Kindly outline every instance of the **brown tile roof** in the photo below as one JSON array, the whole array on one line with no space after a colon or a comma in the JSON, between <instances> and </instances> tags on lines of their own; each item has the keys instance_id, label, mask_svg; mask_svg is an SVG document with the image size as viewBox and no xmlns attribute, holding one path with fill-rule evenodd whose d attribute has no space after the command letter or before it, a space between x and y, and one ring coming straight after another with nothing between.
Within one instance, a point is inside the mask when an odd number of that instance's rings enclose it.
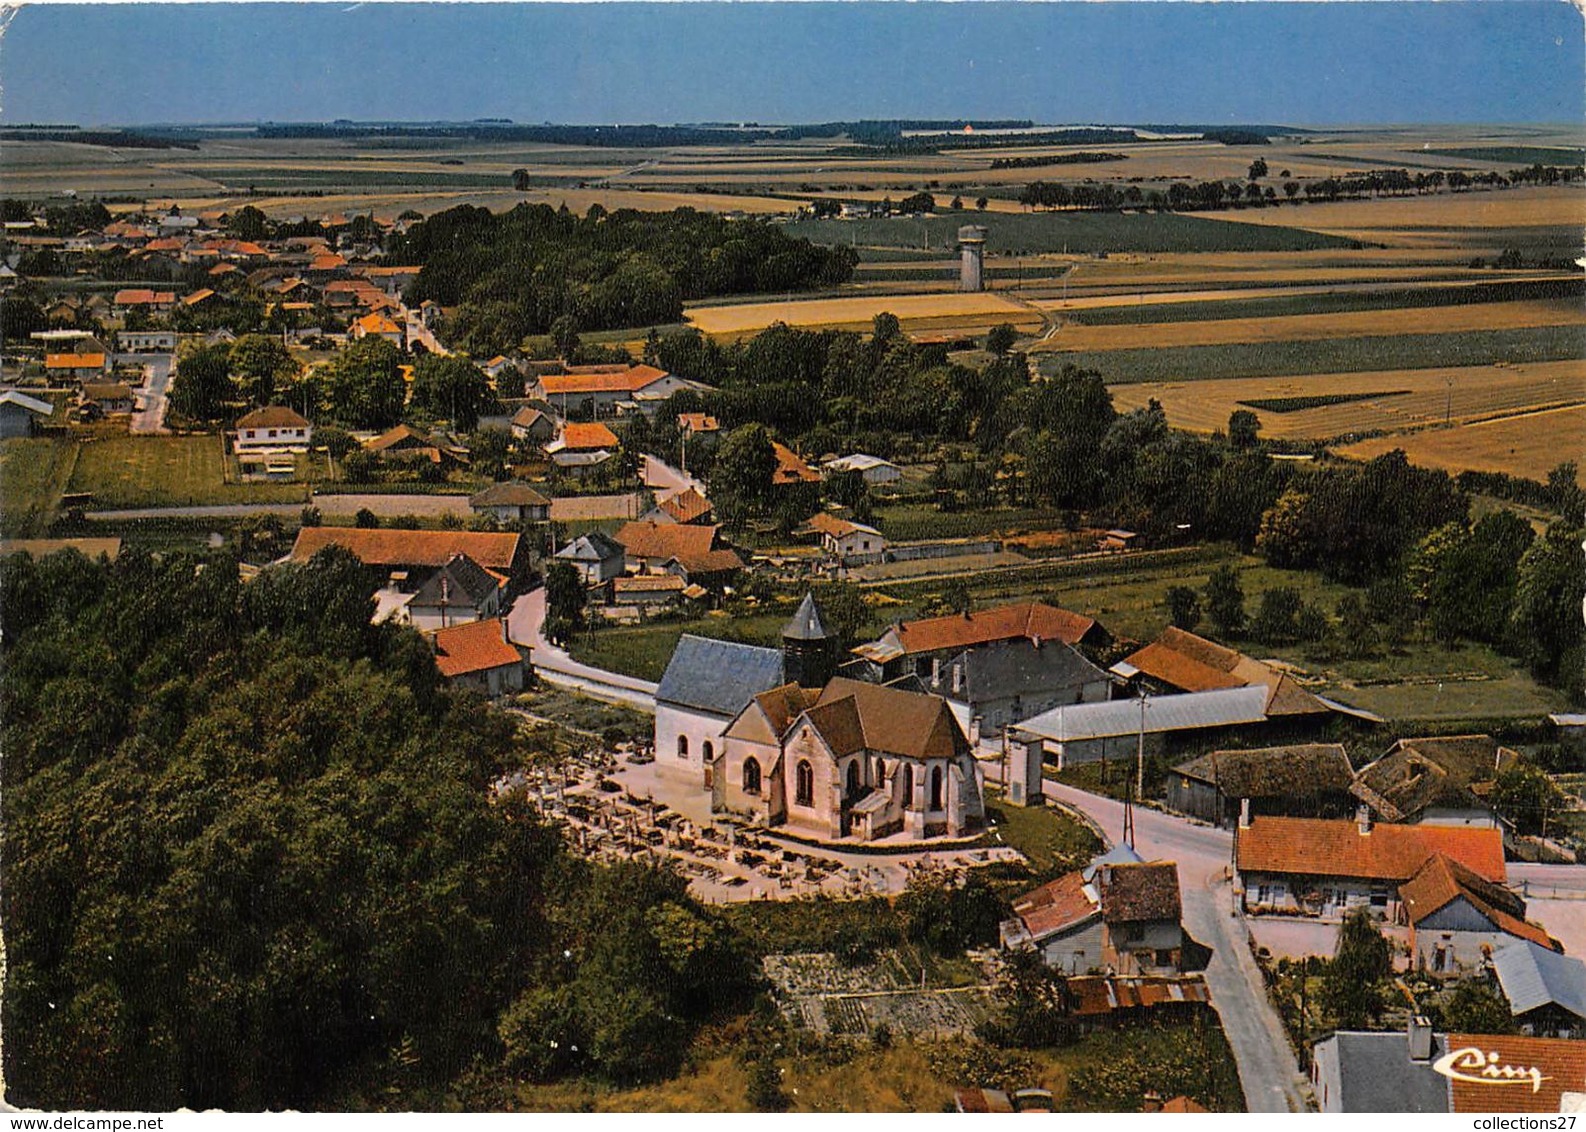
<instances>
[{"instance_id":1,"label":"brown tile roof","mask_svg":"<svg viewBox=\"0 0 1586 1132\"><path fill-rule=\"evenodd\" d=\"M110 382L106 383L86 383L80 388L84 400L97 401L110 400L114 401L131 400L133 396L133 389L125 383L119 382Z\"/></svg>"},{"instance_id":2,"label":"brown tile roof","mask_svg":"<svg viewBox=\"0 0 1586 1132\"><path fill-rule=\"evenodd\" d=\"M1122 663L1134 667L1147 676L1186 692L1198 692L1264 684L1270 689L1265 710L1268 716L1318 713L1329 710L1289 676L1239 652L1170 625L1151 643L1127 657Z\"/></svg>"},{"instance_id":3,"label":"brown tile roof","mask_svg":"<svg viewBox=\"0 0 1586 1132\"><path fill-rule=\"evenodd\" d=\"M365 442L364 447L371 452L382 452L407 448L435 447L435 442L429 436L404 424L396 426L384 433Z\"/></svg>"},{"instance_id":4,"label":"brown tile roof","mask_svg":"<svg viewBox=\"0 0 1586 1132\"><path fill-rule=\"evenodd\" d=\"M1450 1034L1446 1038L1451 1070L1476 1081L1451 1077L1451 1111L1457 1113L1558 1113L1563 1111L1564 1093L1586 1093L1586 1041L1502 1035Z\"/></svg>"},{"instance_id":5,"label":"brown tile roof","mask_svg":"<svg viewBox=\"0 0 1586 1132\"><path fill-rule=\"evenodd\" d=\"M309 270L322 271L335 270L346 266L347 262L344 257L334 253L326 253L314 257L309 266Z\"/></svg>"},{"instance_id":6,"label":"brown tile roof","mask_svg":"<svg viewBox=\"0 0 1586 1132\"><path fill-rule=\"evenodd\" d=\"M1310 795L1330 790L1348 792L1354 774L1342 744L1303 744L1246 750L1219 750L1174 767L1176 773L1201 780L1217 787L1224 796L1231 798L1261 798Z\"/></svg>"},{"instance_id":7,"label":"brown tile roof","mask_svg":"<svg viewBox=\"0 0 1586 1132\"><path fill-rule=\"evenodd\" d=\"M1080 1017L1103 1015L1122 1010L1147 1009L1186 1003L1210 1003L1210 994L1200 975L1131 977L1100 975L1080 975L1067 979L1067 989L1074 1003L1073 1013Z\"/></svg>"},{"instance_id":8,"label":"brown tile roof","mask_svg":"<svg viewBox=\"0 0 1586 1132\"><path fill-rule=\"evenodd\" d=\"M693 433L715 432L720 430L719 421L715 417L705 413L679 413L677 419L679 427L685 431Z\"/></svg>"},{"instance_id":9,"label":"brown tile roof","mask_svg":"<svg viewBox=\"0 0 1586 1132\"><path fill-rule=\"evenodd\" d=\"M1463 865L1439 852L1429 859L1413 877L1401 886L1400 895L1412 924L1418 924L1454 900L1463 897L1480 913L1502 931L1561 953L1564 948L1542 928L1524 920L1525 902L1507 889L1484 879Z\"/></svg>"},{"instance_id":10,"label":"brown tile roof","mask_svg":"<svg viewBox=\"0 0 1586 1132\"><path fill-rule=\"evenodd\" d=\"M565 374L546 375L540 379L546 395L576 395L605 392L635 392L667 376L667 372L646 364L611 372L572 372Z\"/></svg>"},{"instance_id":11,"label":"brown tile roof","mask_svg":"<svg viewBox=\"0 0 1586 1132\"><path fill-rule=\"evenodd\" d=\"M1177 923L1181 914L1180 892L1176 866L1172 861L1134 864L1111 864L1100 870L1096 876L1104 921L1110 924L1146 921L1172 920Z\"/></svg>"},{"instance_id":12,"label":"brown tile roof","mask_svg":"<svg viewBox=\"0 0 1586 1132\"><path fill-rule=\"evenodd\" d=\"M402 328L390 319L378 313L372 313L357 320L354 325L362 330L366 334L379 334L400 333Z\"/></svg>"},{"instance_id":13,"label":"brown tile roof","mask_svg":"<svg viewBox=\"0 0 1586 1132\"><path fill-rule=\"evenodd\" d=\"M1094 890L1087 891L1082 871L1066 874L1015 899L1012 904L1013 912L1023 924L1033 941L1038 942L1044 937L1080 923L1098 913L1099 906L1093 895Z\"/></svg>"},{"instance_id":14,"label":"brown tile roof","mask_svg":"<svg viewBox=\"0 0 1586 1132\"><path fill-rule=\"evenodd\" d=\"M1488 880L1502 882L1505 876L1502 839L1498 829L1375 823L1367 834L1361 834L1355 821L1273 817L1258 817L1236 834L1237 867L1240 871L1357 878L1401 882L1412 877L1429 858L1440 851Z\"/></svg>"},{"instance_id":15,"label":"brown tile roof","mask_svg":"<svg viewBox=\"0 0 1586 1132\"><path fill-rule=\"evenodd\" d=\"M772 445L777 459L777 468L773 471L773 485L783 485L818 482L820 477L806 462L790 449L779 442L773 441Z\"/></svg>"},{"instance_id":16,"label":"brown tile roof","mask_svg":"<svg viewBox=\"0 0 1586 1132\"><path fill-rule=\"evenodd\" d=\"M755 696L754 700L760 706L772 728L779 736L784 734L798 716L814 704L819 696L817 691L800 688L796 683L788 683Z\"/></svg>"},{"instance_id":17,"label":"brown tile roof","mask_svg":"<svg viewBox=\"0 0 1586 1132\"><path fill-rule=\"evenodd\" d=\"M860 736L859 745L870 751L919 759L952 757L968 749L967 741L945 700L935 696L914 693L839 677L828 682L810 713L813 722L821 709L828 709L820 718L829 721L836 730L828 737L823 726L817 725L830 744L846 748L838 753L859 749L845 729L857 724Z\"/></svg>"},{"instance_id":18,"label":"brown tile roof","mask_svg":"<svg viewBox=\"0 0 1586 1132\"><path fill-rule=\"evenodd\" d=\"M670 574L623 576L612 579L614 592L655 592L664 593L673 592L680 593L685 587L685 582L680 576Z\"/></svg>"},{"instance_id":19,"label":"brown tile roof","mask_svg":"<svg viewBox=\"0 0 1586 1132\"><path fill-rule=\"evenodd\" d=\"M524 406L517 411L511 419L511 424L524 428L530 428L542 419L548 419L545 413L538 409L528 406Z\"/></svg>"},{"instance_id":20,"label":"brown tile roof","mask_svg":"<svg viewBox=\"0 0 1586 1132\"><path fill-rule=\"evenodd\" d=\"M597 422L584 423L568 422L564 427L562 436L563 450L582 451L611 450L619 447L619 439L605 423Z\"/></svg>"},{"instance_id":21,"label":"brown tile roof","mask_svg":"<svg viewBox=\"0 0 1586 1132\"><path fill-rule=\"evenodd\" d=\"M82 354L57 354L47 355L45 363L46 369L81 369L86 368L103 369L105 361L105 355L97 353L84 353Z\"/></svg>"},{"instance_id":22,"label":"brown tile roof","mask_svg":"<svg viewBox=\"0 0 1586 1132\"><path fill-rule=\"evenodd\" d=\"M1402 739L1382 757L1360 769L1351 791L1387 821L1403 821L1434 805L1448 805L1461 808L1482 805L1472 788L1493 781L1499 772L1514 765L1518 754L1500 746L1489 735L1471 735L1442 738Z\"/></svg>"},{"instance_id":23,"label":"brown tile roof","mask_svg":"<svg viewBox=\"0 0 1586 1132\"><path fill-rule=\"evenodd\" d=\"M739 570L744 567L743 558L732 548L720 548L697 555L677 558L678 563L691 575L708 574Z\"/></svg>"},{"instance_id":24,"label":"brown tile roof","mask_svg":"<svg viewBox=\"0 0 1586 1132\"><path fill-rule=\"evenodd\" d=\"M697 560L716 548L719 526L685 525L639 520L626 523L615 535L616 541L622 545L629 557L655 560L661 562L674 558L684 561Z\"/></svg>"},{"instance_id":25,"label":"brown tile roof","mask_svg":"<svg viewBox=\"0 0 1586 1132\"><path fill-rule=\"evenodd\" d=\"M187 306L195 306L213 297L216 293L211 289L205 288L194 292L186 296L182 299L182 303Z\"/></svg>"},{"instance_id":26,"label":"brown tile roof","mask_svg":"<svg viewBox=\"0 0 1586 1132\"><path fill-rule=\"evenodd\" d=\"M514 482L503 482L494 484L469 498L470 507L503 506L515 506L548 507L550 502L547 498L528 485Z\"/></svg>"},{"instance_id":27,"label":"brown tile roof","mask_svg":"<svg viewBox=\"0 0 1586 1132\"><path fill-rule=\"evenodd\" d=\"M310 427L310 422L292 409L279 405L257 408L237 420L237 428L273 428L302 429Z\"/></svg>"},{"instance_id":28,"label":"brown tile roof","mask_svg":"<svg viewBox=\"0 0 1586 1132\"><path fill-rule=\"evenodd\" d=\"M521 536L514 533L499 533L318 527L300 529L291 554L292 560L305 561L323 547L338 546L349 550L365 563L377 566L442 566L456 554L465 554L483 567L494 570L510 570L517 555Z\"/></svg>"},{"instance_id":29,"label":"brown tile roof","mask_svg":"<svg viewBox=\"0 0 1586 1132\"><path fill-rule=\"evenodd\" d=\"M660 502L657 506L679 524L689 524L698 519L709 516L712 510L711 504L693 488L688 488Z\"/></svg>"},{"instance_id":30,"label":"brown tile roof","mask_svg":"<svg viewBox=\"0 0 1586 1132\"><path fill-rule=\"evenodd\" d=\"M117 291L112 302L118 306L169 304L175 301L174 292L158 292L148 289L125 289Z\"/></svg>"},{"instance_id":31,"label":"brown tile roof","mask_svg":"<svg viewBox=\"0 0 1586 1132\"><path fill-rule=\"evenodd\" d=\"M504 626L497 618L486 619L438 630L430 635L436 654L436 664L443 677L450 678L520 663L522 658L517 649L504 639Z\"/></svg>"},{"instance_id":32,"label":"brown tile roof","mask_svg":"<svg viewBox=\"0 0 1586 1132\"><path fill-rule=\"evenodd\" d=\"M1046 640L1056 639L1070 645L1078 643L1097 625L1093 619L1045 603L1029 602L994 607L990 609L897 624L894 631L905 652L912 654L927 653L1013 639Z\"/></svg>"}]
</instances>

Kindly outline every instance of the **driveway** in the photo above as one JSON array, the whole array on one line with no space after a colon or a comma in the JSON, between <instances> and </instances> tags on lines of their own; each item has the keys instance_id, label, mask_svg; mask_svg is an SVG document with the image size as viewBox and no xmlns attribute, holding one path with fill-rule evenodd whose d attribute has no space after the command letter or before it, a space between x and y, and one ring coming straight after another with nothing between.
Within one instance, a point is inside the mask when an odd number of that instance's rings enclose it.
<instances>
[{"instance_id":1,"label":"driveway","mask_svg":"<svg viewBox=\"0 0 1586 1132\"><path fill-rule=\"evenodd\" d=\"M137 357L143 362L146 374L144 388L135 394L139 405L131 417L130 432L136 434L154 434L163 433L167 393L174 365L173 354L155 354Z\"/></svg>"},{"instance_id":2,"label":"driveway","mask_svg":"<svg viewBox=\"0 0 1586 1132\"><path fill-rule=\"evenodd\" d=\"M1244 920L1234 915L1231 887L1228 882L1233 836L1227 831L1197 824L1150 809L1134 808L1135 848L1145 860L1173 860L1178 864L1185 931L1213 951L1205 977L1235 1058L1249 1112L1308 1112L1307 1084L1279 1019L1268 998L1260 972L1250 951ZM1049 781L1045 786L1046 796L1085 813L1100 826L1111 842L1122 839L1123 805L1117 801Z\"/></svg>"}]
</instances>

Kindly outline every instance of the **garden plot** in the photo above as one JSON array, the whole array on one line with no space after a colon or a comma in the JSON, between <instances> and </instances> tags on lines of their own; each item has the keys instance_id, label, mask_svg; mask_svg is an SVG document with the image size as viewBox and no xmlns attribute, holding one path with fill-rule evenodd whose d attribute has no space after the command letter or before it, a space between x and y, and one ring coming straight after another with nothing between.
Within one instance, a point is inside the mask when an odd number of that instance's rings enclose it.
<instances>
[{"instance_id":1,"label":"garden plot","mask_svg":"<svg viewBox=\"0 0 1586 1132\"><path fill-rule=\"evenodd\" d=\"M980 956L981 985L962 987L920 986L904 958L896 952L882 952L873 963L848 967L830 953L765 956L763 967L785 1016L794 1025L821 1034L848 1036L868 1035L883 1024L896 1036L935 1037L969 1033L992 1013L993 957Z\"/></svg>"}]
</instances>

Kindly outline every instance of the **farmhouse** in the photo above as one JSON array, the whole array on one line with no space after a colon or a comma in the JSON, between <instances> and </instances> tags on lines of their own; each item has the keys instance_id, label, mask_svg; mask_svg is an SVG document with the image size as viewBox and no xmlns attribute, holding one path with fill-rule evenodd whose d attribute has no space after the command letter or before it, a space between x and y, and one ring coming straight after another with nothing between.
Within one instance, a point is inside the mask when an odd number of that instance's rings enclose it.
<instances>
[{"instance_id":1,"label":"farmhouse","mask_svg":"<svg viewBox=\"0 0 1586 1132\"><path fill-rule=\"evenodd\" d=\"M542 522L549 518L550 501L529 485L516 482L504 482L495 484L469 498L470 508L477 514L488 515L503 523Z\"/></svg>"},{"instance_id":2,"label":"farmhouse","mask_svg":"<svg viewBox=\"0 0 1586 1132\"><path fill-rule=\"evenodd\" d=\"M453 686L473 688L491 697L507 695L522 691L524 684L524 660L516 647L506 640L504 623L495 617L437 630L429 637L435 652L436 666L445 680Z\"/></svg>"},{"instance_id":3,"label":"farmhouse","mask_svg":"<svg viewBox=\"0 0 1586 1132\"><path fill-rule=\"evenodd\" d=\"M1495 826L1498 821L1487 799L1497 775L1517 764L1518 753L1500 746L1488 735L1471 735L1442 738L1400 739L1385 755L1361 768L1351 787L1352 793L1383 821L1455 825Z\"/></svg>"},{"instance_id":4,"label":"farmhouse","mask_svg":"<svg viewBox=\"0 0 1586 1132\"><path fill-rule=\"evenodd\" d=\"M48 354L45 359L45 371L50 378L58 380L93 381L100 378L112 369L106 353L72 353Z\"/></svg>"},{"instance_id":5,"label":"farmhouse","mask_svg":"<svg viewBox=\"0 0 1586 1132\"><path fill-rule=\"evenodd\" d=\"M405 344L405 333L403 327L385 315L375 312L367 315L353 322L348 330L352 338L359 339L371 336L384 338L402 349Z\"/></svg>"},{"instance_id":6,"label":"farmhouse","mask_svg":"<svg viewBox=\"0 0 1586 1132\"><path fill-rule=\"evenodd\" d=\"M652 509L643 516L644 520L661 524L710 525L713 520L713 509L709 501L694 488L690 487L660 500Z\"/></svg>"},{"instance_id":7,"label":"farmhouse","mask_svg":"<svg viewBox=\"0 0 1586 1132\"><path fill-rule=\"evenodd\" d=\"M132 388L124 382L85 382L79 390L79 404L86 407L92 405L98 412L106 414L131 413L135 407L135 400Z\"/></svg>"},{"instance_id":8,"label":"farmhouse","mask_svg":"<svg viewBox=\"0 0 1586 1132\"><path fill-rule=\"evenodd\" d=\"M598 422L581 423L577 422L567 422L562 429L561 435L554 441L546 446L546 452L553 455L564 452L593 452L602 451L611 452L620 447L619 438L605 424Z\"/></svg>"},{"instance_id":9,"label":"farmhouse","mask_svg":"<svg viewBox=\"0 0 1586 1132\"><path fill-rule=\"evenodd\" d=\"M404 424L396 426L384 433L364 442L364 448L386 462L446 465L456 465L468 462L466 452L435 437Z\"/></svg>"},{"instance_id":10,"label":"farmhouse","mask_svg":"<svg viewBox=\"0 0 1586 1132\"><path fill-rule=\"evenodd\" d=\"M818 691L786 683L754 696L726 727L711 779L713 808L747 815L762 825L786 828L820 838L871 841L899 834L910 840L962 835L982 828L984 817L980 786L969 742L944 700L937 697L835 677Z\"/></svg>"},{"instance_id":11,"label":"farmhouse","mask_svg":"<svg viewBox=\"0 0 1586 1132\"><path fill-rule=\"evenodd\" d=\"M555 420L540 409L524 405L511 417L510 426L514 437L521 440L529 440L539 444L546 444L555 438L557 430Z\"/></svg>"},{"instance_id":12,"label":"farmhouse","mask_svg":"<svg viewBox=\"0 0 1586 1132\"><path fill-rule=\"evenodd\" d=\"M596 586L623 574L625 569L625 549L602 531L594 530L576 538L556 552L554 557L559 561L571 563L578 571L585 586Z\"/></svg>"},{"instance_id":13,"label":"farmhouse","mask_svg":"<svg viewBox=\"0 0 1586 1132\"><path fill-rule=\"evenodd\" d=\"M1299 686L1292 677L1254 659L1183 630L1169 626L1157 639L1113 666L1111 672L1123 679L1158 692L1200 692L1239 687L1264 686L1268 691L1265 714L1270 717L1314 715L1329 712L1333 708Z\"/></svg>"},{"instance_id":14,"label":"farmhouse","mask_svg":"<svg viewBox=\"0 0 1586 1132\"><path fill-rule=\"evenodd\" d=\"M1129 975L1176 973L1181 967L1183 940L1180 891L1174 862L1143 863L1130 845L1121 844L1092 860L1085 869L1068 874L1013 900L1014 917L1002 924L1000 934L1003 948L1035 947L1047 964L1074 976L1095 971Z\"/></svg>"},{"instance_id":15,"label":"farmhouse","mask_svg":"<svg viewBox=\"0 0 1586 1132\"><path fill-rule=\"evenodd\" d=\"M32 397L12 389L0 391L0 439L6 439L29 436L36 432L43 419L53 414L54 408L49 402Z\"/></svg>"},{"instance_id":16,"label":"farmhouse","mask_svg":"<svg viewBox=\"0 0 1586 1132\"><path fill-rule=\"evenodd\" d=\"M1440 975L1467 974L1481 969L1494 948L1511 939L1521 939L1557 952L1563 949L1543 928L1525 921L1525 901L1501 885L1490 882L1441 852L1432 856L1399 890L1413 959L1417 969Z\"/></svg>"},{"instance_id":17,"label":"farmhouse","mask_svg":"<svg viewBox=\"0 0 1586 1132\"><path fill-rule=\"evenodd\" d=\"M624 547L627 570L641 574L661 572L674 573L687 580L713 589L731 583L733 576L744 567L741 557L721 540L719 527L638 520L625 524L616 534L616 541Z\"/></svg>"},{"instance_id":18,"label":"farmhouse","mask_svg":"<svg viewBox=\"0 0 1586 1132\"><path fill-rule=\"evenodd\" d=\"M1344 817L1353 812L1354 800L1350 792L1354 774L1342 744L1306 744L1255 749L1214 751L1174 767L1167 783L1167 805L1184 814L1221 825L1231 825L1243 810L1248 814L1317 817Z\"/></svg>"},{"instance_id":19,"label":"farmhouse","mask_svg":"<svg viewBox=\"0 0 1586 1132\"><path fill-rule=\"evenodd\" d=\"M866 678L882 682L910 673L927 679L935 667L968 648L1004 641L1059 641L1068 646L1092 646L1106 642L1106 632L1096 620L1044 603L1026 602L914 621L894 623L875 641L852 649Z\"/></svg>"},{"instance_id":20,"label":"farmhouse","mask_svg":"<svg viewBox=\"0 0 1586 1132\"><path fill-rule=\"evenodd\" d=\"M313 430L311 423L292 409L282 406L266 406L252 411L239 418L234 445L238 451L268 449L305 452L311 447Z\"/></svg>"},{"instance_id":21,"label":"farmhouse","mask_svg":"<svg viewBox=\"0 0 1586 1132\"><path fill-rule=\"evenodd\" d=\"M375 622L389 620L429 630L497 617L502 609L502 589L507 580L505 575L484 569L464 553L452 555L439 569L393 571L385 588L377 592Z\"/></svg>"},{"instance_id":22,"label":"farmhouse","mask_svg":"<svg viewBox=\"0 0 1586 1132\"><path fill-rule=\"evenodd\" d=\"M518 533L500 533L323 527L305 527L300 530L289 557L291 561L304 562L326 547L337 547L347 550L366 564L388 572L406 570L413 573L442 567L461 553L486 570L512 578L521 576L528 566L529 547Z\"/></svg>"},{"instance_id":23,"label":"farmhouse","mask_svg":"<svg viewBox=\"0 0 1586 1132\"><path fill-rule=\"evenodd\" d=\"M1350 909L1367 908L1376 916L1398 922L1404 910L1400 889L1432 858L1441 853L1487 882L1501 884L1505 876L1501 833L1494 829L1375 824L1365 815L1355 822L1305 818L1257 817L1237 829L1235 843L1236 890L1246 911L1339 919Z\"/></svg>"},{"instance_id":24,"label":"farmhouse","mask_svg":"<svg viewBox=\"0 0 1586 1132\"><path fill-rule=\"evenodd\" d=\"M636 411L653 412L658 405L675 393L686 389L709 391L709 386L672 375L651 365L627 366L572 366L563 374L542 374L530 385L529 394L532 398L548 401L566 416L570 413L593 417L614 415L620 411Z\"/></svg>"},{"instance_id":25,"label":"farmhouse","mask_svg":"<svg viewBox=\"0 0 1586 1132\"><path fill-rule=\"evenodd\" d=\"M805 526L820 537L822 546L828 555L841 560L862 556L879 556L885 553L887 545L886 539L877 528L821 512L812 517Z\"/></svg>"}]
</instances>

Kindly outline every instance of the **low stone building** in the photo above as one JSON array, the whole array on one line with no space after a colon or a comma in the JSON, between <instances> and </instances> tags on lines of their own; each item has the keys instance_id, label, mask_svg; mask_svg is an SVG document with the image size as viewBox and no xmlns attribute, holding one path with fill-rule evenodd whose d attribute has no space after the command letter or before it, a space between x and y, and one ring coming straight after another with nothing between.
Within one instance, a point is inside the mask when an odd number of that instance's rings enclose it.
<instances>
[{"instance_id":1,"label":"low stone building","mask_svg":"<svg viewBox=\"0 0 1586 1132\"><path fill-rule=\"evenodd\" d=\"M1166 780L1166 805L1189 816L1221 825L1233 825L1243 809L1247 814L1316 817L1346 817L1354 811L1354 798L1349 792L1354 773L1342 744L1305 744L1289 746L1214 751L1176 766Z\"/></svg>"},{"instance_id":2,"label":"low stone building","mask_svg":"<svg viewBox=\"0 0 1586 1132\"><path fill-rule=\"evenodd\" d=\"M472 688L492 697L514 694L524 688L525 668L523 656L507 639L503 622L496 617L467 624L440 629L430 635L438 669L445 680L453 686Z\"/></svg>"},{"instance_id":3,"label":"low stone building","mask_svg":"<svg viewBox=\"0 0 1586 1132\"><path fill-rule=\"evenodd\" d=\"M1432 856L1399 890L1403 919L1408 925L1412 962L1418 970L1441 976L1467 975L1483 969L1495 949L1512 939L1524 940L1552 951L1562 951L1562 946L1538 925L1525 921L1526 901L1502 885L1489 881L1441 852Z\"/></svg>"},{"instance_id":4,"label":"low stone building","mask_svg":"<svg viewBox=\"0 0 1586 1132\"><path fill-rule=\"evenodd\" d=\"M496 483L469 498L469 506L476 514L487 515L503 523L542 522L549 519L550 501L530 485L514 482Z\"/></svg>"}]
</instances>

